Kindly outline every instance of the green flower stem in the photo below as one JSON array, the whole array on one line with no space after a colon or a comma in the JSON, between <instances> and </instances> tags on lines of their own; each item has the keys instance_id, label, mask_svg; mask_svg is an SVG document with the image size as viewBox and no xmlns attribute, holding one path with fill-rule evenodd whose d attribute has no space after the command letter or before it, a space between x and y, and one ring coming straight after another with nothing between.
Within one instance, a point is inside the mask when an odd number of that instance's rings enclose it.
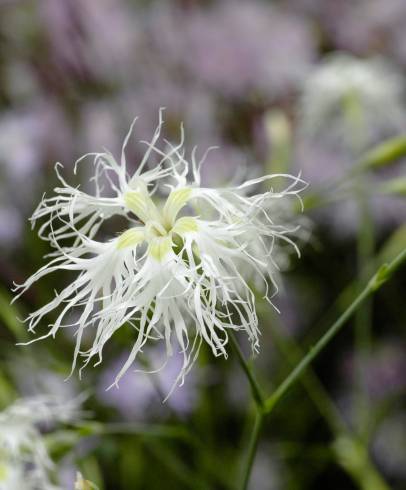
<instances>
[{"instance_id":1,"label":"green flower stem","mask_svg":"<svg viewBox=\"0 0 406 490\"><path fill-rule=\"evenodd\" d=\"M390 490L390 488L376 469L369 456L368 451L363 442L351 437L343 436L336 440L333 446L333 451L338 462L352 478L361 490Z\"/></svg>"},{"instance_id":2,"label":"green flower stem","mask_svg":"<svg viewBox=\"0 0 406 490\"><path fill-rule=\"evenodd\" d=\"M321 319L314 325L309 334L304 336L303 344L307 345L315 343L321 334L335 319L338 313L348 307L351 303L353 298L359 290L359 284L358 277L349 283L338 295ZM392 234L383 245L377 255L366 265L366 269L362 272L364 277L371 277L375 270L384 263L390 261L406 247L406 225L402 225L395 231Z\"/></svg>"},{"instance_id":3,"label":"green flower stem","mask_svg":"<svg viewBox=\"0 0 406 490\"><path fill-rule=\"evenodd\" d=\"M399 254L388 264L382 265L360 293L345 311L310 350L308 353L279 386L269 398L265 400L265 412L269 414L290 388L300 377L308 366L332 339L342 328L353 314L364 302L368 297L382 287L383 284L390 279L393 274L401 265L406 259L406 249Z\"/></svg>"},{"instance_id":4,"label":"green flower stem","mask_svg":"<svg viewBox=\"0 0 406 490\"><path fill-rule=\"evenodd\" d=\"M309 396L330 428L334 436L333 452L338 462L348 474L349 474L362 490L389 490L389 488L374 466L366 449L367 445L363 442L357 440L350 432L349 428L327 392L310 366L302 378L302 382ZM279 349L288 359L293 365L302 356L300 347L293 339L285 338L278 330L280 325L275 326L275 320L272 328L273 338ZM362 459L358 464L354 464L355 458L348 458L348 453L343 446L342 441L347 441L347 445L357 449L358 461Z\"/></svg>"},{"instance_id":5,"label":"green flower stem","mask_svg":"<svg viewBox=\"0 0 406 490\"><path fill-rule=\"evenodd\" d=\"M315 358L340 330L357 309L360 307L367 298L381 288L392 276L396 271L406 260L406 249L404 249L388 264L383 264L377 271L361 292L336 321L318 341L315 345L299 363L279 386L270 397L264 400L261 389L256 379L252 369L246 361L234 337L231 332L230 339L239 361L245 373L250 384L257 411L255 422L251 436L247 455L245 463L243 467L243 477L241 481L241 490L247 489L258 444L259 437L264 418L268 414L270 414L277 404L289 390L304 373L306 369ZM380 477L374 474L374 482L379 481L382 486L376 486L376 490L387 490L384 482L380 480Z\"/></svg>"},{"instance_id":6,"label":"green flower stem","mask_svg":"<svg viewBox=\"0 0 406 490\"><path fill-rule=\"evenodd\" d=\"M355 314L355 344L357 356L356 373L356 386L357 388L355 401L357 418L357 429L360 436L367 442L369 435L370 422L369 409L369 397L366 382L366 364L370 355L371 349L372 301L368 298ZM367 266L372 260L374 253L374 228L371 214L369 208L369 204L365 184L359 175L357 190L357 200L360 224L357 239L358 290L362 289L362 285L365 283Z\"/></svg>"},{"instance_id":7,"label":"green flower stem","mask_svg":"<svg viewBox=\"0 0 406 490\"><path fill-rule=\"evenodd\" d=\"M265 398L262 390L256 378L252 368L245 358L237 341L233 332L231 330L229 336L232 347L236 355L240 365L246 376L250 386L252 395L256 408L254 425L250 436L247 455L242 467L241 482L240 488L243 490L247 489L257 448L264 417L264 404Z\"/></svg>"},{"instance_id":8,"label":"green flower stem","mask_svg":"<svg viewBox=\"0 0 406 490\"><path fill-rule=\"evenodd\" d=\"M265 413L261 409L257 409L255 420L249 443L248 450L245 461L243 467L240 489L243 490L247 490L249 482L254 461L258 445L260 433L262 428Z\"/></svg>"},{"instance_id":9,"label":"green flower stem","mask_svg":"<svg viewBox=\"0 0 406 490\"><path fill-rule=\"evenodd\" d=\"M329 427L332 433L336 436L340 435L348 431L348 427L337 408L317 376L310 366L302 378L302 383L310 398ZM284 355L288 362L294 366L303 356L302 350L295 340L284 336L280 331L281 326L275 318L271 323L271 330L272 338L280 352Z\"/></svg>"},{"instance_id":10,"label":"green flower stem","mask_svg":"<svg viewBox=\"0 0 406 490\"><path fill-rule=\"evenodd\" d=\"M263 411L265 398L263 394L262 389L256 379L255 375L251 366L246 360L236 339L234 333L230 330L229 336L231 343L232 347L236 353L237 357L242 369L246 375L248 382L249 382L253 398L259 410L259 411Z\"/></svg>"},{"instance_id":11,"label":"green flower stem","mask_svg":"<svg viewBox=\"0 0 406 490\"><path fill-rule=\"evenodd\" d=\"M0 286L0 318L4 324L15 337L19 342L23 342L27 340L27 334L26 330L18 319L24 316L18 311L18 310L15 306L10 304L12 299L12 298L8 291L4 288Z\"/></svg>"}]
</instances>

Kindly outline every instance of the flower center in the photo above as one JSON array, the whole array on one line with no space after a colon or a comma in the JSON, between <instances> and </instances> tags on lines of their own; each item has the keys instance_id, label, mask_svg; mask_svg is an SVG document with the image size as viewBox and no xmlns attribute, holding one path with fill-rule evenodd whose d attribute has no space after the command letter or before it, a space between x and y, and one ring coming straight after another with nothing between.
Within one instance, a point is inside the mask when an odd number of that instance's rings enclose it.
<instances>
[{"instance_id":1,"label":"flower center","mask_svg":"<svg viewBox=\"0 0 406 490\"><path fill-rule=\"evenodd\" d=\"M148 221L145 226L147 231L147 236L150 236L151 238L155 238L167 236L171 231L172 230L168 230L158 221Z\"/></svg>"},{"instance_id":2,"label":"flower center","mask_svg":"<svg viewBox=\"0 0 406 490\"><path fill-rule=\"evenodd\" d=\"M132 246L133 247L145 241L149 246L149 254L158 261L162 261L167 254L173 249L173 244L172 239L174 233L182 238L185 233L197 231L198 227L196 218L188 216L178 218L179 211L188 203L193 189L187 188L181 188L172 191L168 197L162 209L160 211L148 193L146 187L142 188L140 187L136 190L127 192L124 197L125 205L143 222L143 226L133 228L124 232L118 239L118 248L120 249Z\"/></svg>"},{"instance_id":3,"label":"flower center","mask_svg":"<svg viewBox=\"0 0 406 490\"><path fill-rule=\"evenodd\" d=\"M186 205L190 198L192 191L190 188L182 188L171 191L162 209L159 209L151 198L146 188L139 187L137 190L127 192L124 196L124 202L127 208L133 212L146 226L150 222L156 233L162 236L165 232L170 232L174 225L178 214L182 208Z\"/></svg>"}]
</instances>

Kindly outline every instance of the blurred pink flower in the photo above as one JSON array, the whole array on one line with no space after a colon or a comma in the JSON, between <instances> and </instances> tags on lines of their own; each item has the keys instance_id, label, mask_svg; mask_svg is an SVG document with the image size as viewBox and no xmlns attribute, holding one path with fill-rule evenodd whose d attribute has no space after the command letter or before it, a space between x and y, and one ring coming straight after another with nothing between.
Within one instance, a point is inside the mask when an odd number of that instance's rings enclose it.
<instances>
[{"instance_id":1,"label":"blurred pink flower","mask_svg":"<svg viewBox=\"0 0 406 490\"><path fill-rule=\"evenodd\" d=\"M21 215L15 207L3 206L5 205L0 201L0 245L6 247L11 246L15 246L20 239L23 227Z\"/></svg>"},{"instance_id":2,"label":"blurred pink flower","mask_svg":"<svg viewBox=\"0 0 406 490\"><path fill-rule=\"evenodd\" d=\"M406 35L404 27L406 20L406 5L404 0L361 0L355 2L351 0L289 0L289 8L294 8L299 13L313 16L322 27L324 33L333 43L337 49L346 50L361 55L369 55L374 52L394 57L401 63L406 64L406 45L405 41Z\"/></svg>"},{"instance_id":3,"label":"blurred pink flower","mask_svg":"<svg viewBox=\"0 0 406 490\"><path fill-rule=\"evenodd\" d=\"M398 342L394 340L387 340L379 343L365 361L363 369L365 373L367 386L370 396L377 401L381 400L400 392L406 388L406 379L404 375L406 368L406 348ZM349 383L357 371L357 367L360 360L359 356L354 353L348 355L343 364L344 377L347 378L346 385Z\"/></svg>"},{"instance_id":4,"label":"blurred pink flower","mask_svg":"<svg viewBox=\"0 0 406 490\"><path fill-rule=\"evenodd\" d=\"M170 63L181 66L189 75L225 96L249 98L253 94L258 92L268 97L283 96L295 89L310 68L315 54L315 42L307 23L298 17L290 15L261 1L223 0L208 8L196 8L189 11L171 10L165 7L158 15L150 17L153 43L164 60L169 58Z\"/></svg>"},{"instance_id":5,"label":"blurred pink flower","mask_svg":"<svg viewBox=\"0 0 406 490\"><path fill-rule=\"evenodd\" d=\"M56 154L68 156L71 148L71 134L65 118L57 102L50 98L46 99L38 98L33 103L5 113L0 118L0 165L2 178L6 181L15 183L24 182L25 195L30 193L35 182L41 179L41 172L46 164L53 160Z\"/></svg>"},{"instance_id":6,"label":"blurred pink flower","mask_svg":"<svg viewBox=\"0 0 406 490\"><path fill-rule=\"evenodd\" d=\"M117 374L128 355L124 353L114 360L101 376L98 385L98 397L104 403L115 408L125 420L142 420L157 416L162 417L167 416L168 412L162 402L171 389L182 364L182 358L175 353L169 360L164 368L153 378L146 373L133 370L129 371L121 378L119 387L113 387L107 390L105 386L111 386ZM197 401L198 391L196 375L192 371L185 380L185 386L181 389L176 389L165 402L174 411L179 415L187 415L192 411ZM152 359L158 362L160 358L159 352L152 352ZM138 369L147 371L146 367L138 366ZM157 363L155 368L160 368Z\"/></svg>"},{"instance_id":7,"label":"blurred pink flower","mask_svg":"<svg viewBox=\"0 0 406 490\"><path fill-rule=\"evenodd\" d=\"M38 184L42 181L47 164L54 159L56 154L62 154L69 159L71 150L71 134L61 111L56 103L50 98L46 100L39 98L33 103L25 105L13 111L4 112L0 118L0 243L5 247L16 244L21 237L23 229L22 223L32 211L34 201L37 197ZM24 192L15 192L23 186Z\"/></svg>"},{"instance_id":8,"label":"blurred pink flower","mask_svg":"<svg viewBox=\"0 0 406 490\"><path fill-rule=\"evenodd\" d=\"M49 38L53 60L60 68L69 70L81 77L90 76L116 83L125 80L136 65L137 44L139 39L138 17L131 10L127 3L119 0L42 0L38 5L40 20Z\"/></svg>"}]
</instances>

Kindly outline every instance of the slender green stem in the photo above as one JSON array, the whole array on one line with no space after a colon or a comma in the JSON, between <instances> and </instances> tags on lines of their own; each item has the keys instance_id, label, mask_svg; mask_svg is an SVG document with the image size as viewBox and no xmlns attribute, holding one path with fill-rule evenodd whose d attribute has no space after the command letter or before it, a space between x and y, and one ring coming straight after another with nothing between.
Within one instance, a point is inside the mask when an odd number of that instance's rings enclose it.
<instances>
[{"instance_id":1,"label":"slender green stem","mask_svg":"<svg viewBox=\"0 0 406 490\"><path fill-rule=\"evenodd\" d=\"M237 342L231 332L230 336L231 342L241 365L245 373L250 384L253 397L256 402L256 417L255 422L251 436L246 460L243 469L243 476L241 486L241 490L246 490L248 485L257 448L260 432L265 415L270 413L289 389L300 377L308 366L338 332L352 315L368 297L382 287L384 283L388 281L394 273L406 260L406 248L388 264L383 264L377 271L361 292L344 312L319 340L304 358L299 363L279 386L270 397L264 400L261 389L250 366L246 361Z\"/></svg>"},{"instance_id":2,"label":"slender green stem","mask_svg":"<svg viewBox=\"0 0 406 490\"><path fill-rule=\"evenodd\" d=\"M392 275L406 259L406 248L391 262L380 267L372 278L361 292L351 304L337 320L318 341L315 345L274 392L265 402L265 412L270 413L275 406L290 388L299 378L307 367L341 329L352 315L369 296L380 288Z\"/></svg>"},{"instance_id":3,"label":"slender green stem","mask_svg":"<svg viewBox=\"0 0 406 490\"><path fill-rule=\"evenodd\" d=\"M255 402L256 408L255 422L250 437L248 451L243 466L241 478L241 490L246 490L250 479L253 464L258 444L259 437L264 417L264 402L265 398L261 388L256 378L252 368L247 361L232 331L229 335L231 344L241 367L245 374L250 385L252 396Z\"/></svg>"},{"instance_id":4,"label":"slender green stem","mask_svg":"<svg viewBox=\"0 0 406 490\"><path fill-rule=\"evenodd\" d=\"M370 458L367 448L363 442L353 437L343 436L337 438L333 446L333 451L338 462L352 478L361 490L390 490L390 488L379 473Z\"/></svg>"},{"instance_id":5,"label":"slender green stem","mask_svg":"<svg viewBox=\"0 0 406 490\"><path fill-rule=\"evenodd\" d=\"M303 374L302 382L310 398L313 402L326 422L334 436L335 440L333 447L337 461L354 480L362 490L389 490L389 488L374 466L368 453L367 446L364 441L359 441L350 433L349 428L327 392L309 365L308 371ZM274 339L279 348L286 356L290 362L294 365L300 357L300 348L293 339L285 338L278 330L279 325L275 328L276 323L274 320L272 330ZM344 450L339 452L342 447L341 441L346 440L353 448L358 447L357 453L362 456L362 464L353 465L356 458L348 455L348 451ZM371 486L365 486L366 483Z\"/></svg>"},{"instance_id":6,"label":"slender green stem","mask_svg":"<svg viewBox=\"0 0 406 490\"><path fill-rule=\"evenodd\" d=\"M304 373L302 380L303 385L312 401L327 424L334 435L336 436L347 432L348 428L340 413L321 382L313 370L309 367L308 371ZM288 338L280 332L281 326L275 318L271 323L271 329L272 337L279 351L285 356L289 363L293 366L303 357L303 351L294 339Z\"/></svg>"},{"instance_id":7,"label":"slender green stem","mask_svg":"<svg viewBox=\"0 0 406 490\"><path fill-rule=\"evenodd\" d=\"M267 413L270 413L279 401L288 390L299 378L307 367L331 340L355 311L371 293L371 289L367 286L350 306L320 339L316 344L300 362L274 392L265 402L265 409Z\"/></svg>"},{"instance_id":8,"label":"slender green stem","mask_svg":"<svg viewBox=\"0 0 406 490\"><path fill-rule=\"evenodd\" d=\"M355 402L356 402L357 428L359 433L367 442L369 431L369 397L366 382L366 366L371 350L372 301L368 298L355 314L355 345L357 354L356 371L356 386L357 388ZM374 228L367 195L364 182L358 177L357 196L357 200L359 211L359 218L360 222L357 243L358 290L360 290L366 279L365 272L368 265L372 260L374 249Z\"/></svg>"},{"instance_id":9,"label":"slender green stem","mask_svg":"<svg viewBox=\"0 0 406 490\"><path fill-rule=\"evenodd\" d=\"M233 348L237 356L237 358L245 374L250 385L251 391L255 402L260 410L263 409L265 397L264 396L261 388L256 378L252 368L246 360L236 339L233 332L229 332L229 337Z\"/></svg>"},{"instance_id":10,"label":"slender green stem","mask_svg":"<svg viewBox=\"0 0 406 490\"><path fill-rule=\"evenodd\" d=\"M0 318L4 324L10 331L14 335L18 342L23 342L27 340L27 332L22 323L18 318L22 318L24 315L20 313L16 306L11 304L12 297L6 289L0 286Z\"/></svg>"},{"instance_id":11,"label":"slender green stem","mask_svg":"<svg viewBox=\"0 0 406 490\"><path fill-rule=\"evenodd\" d=\"M262 427L264 416L264 412L261 410L257 410L255 418L254 426L251 434L246 460L243 467L241 483L240 490L247 490L249 482L254 461L258 445L260 432Z\"/></svg>"},{"instance_id":12,"label":"slender green stem","mask_svg":"<svg viewBox=\"0 0 406 490\"><path fill-rule=\"evenodd\" d=\"M310 334L304 337L303 342L306 345L312 344L316 342L320 335L335 319L338 313L346 308L351 304L352 298L356 295L359 290L358 277L352 281L339 293L334 301L328 309L326 313L316 324L311 330ZM363 274L365 278L370 277L377 268L385 262L389 261L405 248L406 240L406 224L396 230L383 245L377 255L367 264Z\"/></svg>"}]
</instances>

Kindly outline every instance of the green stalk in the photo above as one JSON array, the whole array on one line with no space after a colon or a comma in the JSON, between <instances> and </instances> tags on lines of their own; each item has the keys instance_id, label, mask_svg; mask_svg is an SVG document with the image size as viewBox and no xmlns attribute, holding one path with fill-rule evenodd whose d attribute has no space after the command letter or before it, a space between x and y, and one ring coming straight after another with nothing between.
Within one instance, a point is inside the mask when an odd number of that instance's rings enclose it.
<instances>
[{"instance_id":1,"label":"green stalk","mask_svg":"<svg viewBox=\"0 0 406 490\"><path fill-rule=\"evenodd\" d=\"M348 431L348 428L340 413L314 371L309 367L308 371L303 374L302 383L310 398L329 427L331 431L336 437ZM274 318L271 323L271 332L273 340L280 352L284 355L288 362L294 366L303 356L302 350L294 339L288 338L280 333L280 326Z\"/></svg>"},{"instance_id":2,"label":"green stalk","mask_svg":"<svg viewBox=\"0 0 406 490\"><path fill-rule=\"evenodd\" d=\"M265 412L269 414L286 393L295 383L300 377L308 366L341 329L345 325L347 321L364 302L369 297L379 289L387 282L406 259L406 249L399 254L388 264L382 265L360 293L350 305L327 331L310 350L308 353L279 386L270 397L265 400Z\"/></svg>"},{"instance_id":3,"label":"green stalk","mask_svg":"<svg viewBox=\"0 0 406 490\"><path fill-rule=\"evenodd\" d=\"M256 379L252 369L246 361L232 333L230 338L240 364L245 373L250 384L253 397L256 403L256 418L251 436L246 459L243 468L243 476L241 486L241 490L247 489L258 444L259 437L263 422L265 416L271 413L277 404L287 392L300 378L310 364L323 349L334 337L363 303L369 297L381 288L392 276L396 271L406 260L406 248L388 264L383 264L376 272L356 298L311 349L274 392L271 396L264 400L261 389ZM370 483L372 479L375 486L370 490L388 490L380 476L368 461L363 468L371 469L357 476L358 482L361 477Z\"/></svg>"},{"instance_id":4,"label":"green stalk","mask_svg":"<svg viewBox=\"0 0 406 490\"><path fill-rule=\"evenodd\" d=\"M333 450L339 463L359 486L360 490L391 490L383 479L371 461L369 456L368 451L363 442L351 437L344 436L337 439L333 446Z\"/></svg>"},{"instance_id":5,"label":"green stalk","mask_svg":"<svg viewBox=\"0 0 406 490\"><path fill-rule=\"evenodd\" d=\"M340 466L350 475L361 490L389 490L388 486L374 466L371 460L365 443L356 439L349 431L348 427L334 403L310 366L303 376L302 382L310 398L313 402L326 422L334 436L333 451ZM279 348L293 365L301 356L301 349L293 339L285 338L273 329L273 337ZM348 450L352 448L352 453Z\"/></svg>"},{"instance_id":6,"label":"green stalk","mask_svg":"<svg viewBox=\"0 0 406 490\"><path fill-rule=\"evenodd\" d=\"M260 433L262 428L264 417L264 412L261 410L257 410L254 424L249 443L246 459L243 466L241 483L240 490L246 490L248 486L257 449L259 440Z\"/></svg>"},{"instance_id":7,"label":"green stalk","mask_svg":"<svg viewBox=\"0 0 406 490\"><path fill-rule=\"evenodd\" d=\"M369 358L371 350L372 302L369 298L357 311L355 317L355 345L358 358L356 368L356 385L357 389L355 401L356 402L357 428L360 435L367 443L370 423L369 418L369 397L366 382L366 364ZM368 264L372 261L374 249L374 229L364 182L358 177L357 196L357 202L359 210L359 217L360 221L357 239L357 263L359 287L360 290L366 279L365 274Z\"/></svg>"},{"instance_id":8,"label":"green stalk","mask_svg":"<svg viewBox=\"0 0 406 490\"><path fill-rule=\"evenodd\" d=\"M252 395L257 407L258 407L259 411L263 411L264 403L265 398L262 392L262 390L256 378L252 368L246 360L236 339L234 333L230 330L229 336L231 343L233 349L236 354L241 367L245 374L250 385Z\"/></svg>"},{"instance_id":9,"label":"green stalk","mask_svg":"<svg viewBox=\"0 0 406 490\"><path fill-rule=\"evenodd\" d=\"M307 345L314 343L325 328L333 322L339 312L348 307L351 303L352 299L359 290L359 284L358 277L349 283L341 291L323 316L311 330L310 334L305 336L303 343ZM377 268L385 262L389 261L399 253L406 247L406 224L396 230L387 240L381 248L378 254L367 264L362 277L370 277Z\"/></svg>"},{"instance_id":10,"label":"green stalk","mask_svg":"<svg viewBox=\"0 0 406 490\"><path fill-rule=\"evenodd\" d=\"M19 312L15 306L11 304L12 297L8 291L4 288L0 286L0 318L4 324L15 337L19 342L23 342L27 340L27 333L22 323L18 318L23 317Z\"/></svg>"},{"instance_id":11,"label":"green stalk","mask_svg":"<svg viewBox=\"0 0 406 490\"><path fill-rule=\"evenodd\" d=\"M237 341L233 332L230 332L229 336L232 347L237 357L239 363L247 379L250 386L252 397L255 403L255 422L250 436L247 454L242 466L241 481L241 486L238 487L242 490L247 490L256 453L264 417L264 402L265 398L252 368L245 358Z\"/></svg>"}]
</instances>

